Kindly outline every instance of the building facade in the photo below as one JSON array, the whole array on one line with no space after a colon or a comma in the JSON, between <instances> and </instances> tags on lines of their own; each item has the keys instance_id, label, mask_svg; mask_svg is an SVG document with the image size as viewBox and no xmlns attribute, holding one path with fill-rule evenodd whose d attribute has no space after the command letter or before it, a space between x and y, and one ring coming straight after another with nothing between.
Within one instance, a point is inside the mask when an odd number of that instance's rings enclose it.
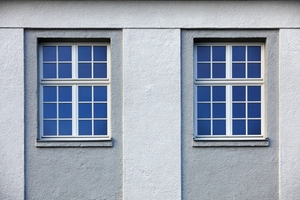
<instances>
[{"instance_id":1,"label":"building facade","mask_svg":"<svg viewBox=\"0 0 300 200\"><path fill-rule=\"evenodd\" d=\"M222 199L300 199L299 186L300 146L297 84L300 73L300 1L0 1L0 109L1 113L0 154L0 199L10 200L27 199L171 199L201 200Z\"/></svg>"}]
</instances>

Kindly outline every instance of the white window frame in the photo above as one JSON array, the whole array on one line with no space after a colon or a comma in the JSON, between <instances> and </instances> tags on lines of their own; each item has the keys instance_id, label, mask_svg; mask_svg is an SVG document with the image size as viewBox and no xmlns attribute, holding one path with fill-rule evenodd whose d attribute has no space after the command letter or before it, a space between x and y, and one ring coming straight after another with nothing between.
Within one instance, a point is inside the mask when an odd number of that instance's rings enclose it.
<instances>
[{"instance_id":1,"label":"white window frame","mask_svg":"<svg viewBox=\"0 0 300 200\"><path fill-rule=\"evenodd\" d=\"M267 138L266 133L266 124L265 126L266 118L265 93L265 70L266 66L265 59L265 44L262 42L213 42L207 43L203 42L199 42L194 44L194 84L194 112L193 116L194 120L194 140L264 140ZM232 102L231 98L232 94L231 88L234 86L250 86L253 85L257 85L261 86L261 135L232 135L232 107L231 109ZM226 135L197 135L197 86L226 86ZM230 67L232 63L231 58L232 53L231 46L261 46L261 78L236 78L232 78L232 68ZM226 78L197 78L197 46L207 46L226 46ZM246 133L247 131L247 122L246 124ZM247 77L247 67L246 70L246 77ZM248 119L246 112L246 119Z\"/></svg>"},{"instance_id":2,"label":"white window frame","mask_svg":"<svg viewBox=\"0 0 300 200\"><path fill-rule=\"evenodd\" d=\"M110 43L106 42L76 42L72 43L68 42L46 42L39 44L39 108L39 140L64 141L77 141L100 140L111 140L111 47ZM72 86L72 136L44 136L43 133L43 101L42 103L43 95L43 86ZM83 136L78 135L78 104L78 86L107 86L107 135L95 135L97 136L81 135ZM58 76L55 78L43 78L43 46L71 46L72 50L72 78L58 78ZM93 78L93 66L92 69L92 78L78 78L78 57L77 59L78 51L78 46L107 46L107 61L104 63L107 63L107 78ZM90 61L96 63L103 63L103 61ZM58 58L56 54L56 63ZM92 131L94 126L92 122ZM79 62L85 62L84 60ZM93 104L94 100L91 101ZM58 74L58 69L56 73Z\"/></svg>"}]
</instances>

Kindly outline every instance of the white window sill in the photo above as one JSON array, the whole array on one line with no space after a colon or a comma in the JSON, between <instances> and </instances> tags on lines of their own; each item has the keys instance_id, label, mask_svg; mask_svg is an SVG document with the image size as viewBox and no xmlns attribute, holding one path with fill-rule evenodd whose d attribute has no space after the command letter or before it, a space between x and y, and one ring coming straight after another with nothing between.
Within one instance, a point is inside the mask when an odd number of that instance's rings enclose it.
<instances>
[{"instance_id":1,"label":"white window sill","mask_svg":"<svg viewBox=\"0 0 300 200\"><path fill-rule=\"evenodd\" d=\"M192 142L192 146L195 147L268 147L269 145L269 139L267 138L263 139L261 139L255 140L256 139L248 140L229 140L231 139L225 140L208 140L210 139L204 140L193 140Z\"/></svg>"},{"instance_id":2,"label":"white window sill","mask_svg":"<svg viewBox=\"0 0 300 200\"><path fill-rule=\"evenodd\" d=\"M108 148L113 147L113 140L111 139L109 140L100 140L94 141L96 140L86 141L60 141L42 140L36 140L35 147L40 148L96 148Z\"/></svg>"}]
</instances>

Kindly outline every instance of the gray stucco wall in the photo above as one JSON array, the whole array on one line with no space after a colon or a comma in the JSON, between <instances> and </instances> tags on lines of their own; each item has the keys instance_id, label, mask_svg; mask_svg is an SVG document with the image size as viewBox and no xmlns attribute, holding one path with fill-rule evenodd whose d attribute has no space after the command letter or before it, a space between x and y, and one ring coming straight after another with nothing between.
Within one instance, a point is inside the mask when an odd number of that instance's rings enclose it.
<instances>
[{"instance_id":1,"label":"gray stucco wall","mask_svg":"<svg viewBox=\"0 0 300 200\"><path fill-rule=\"evenodd\" d=\"M182 165L183 187L183 195L184 199L221 199L259 199L266 199L271 200L278 199L278 104L278 56L278 31L266 30L201 30L197 31L193 30L187 30L182 32L182 115ZM206 39L208 41L214 39L237 40L250 41L264 39L266 45L265 49L266 69L265 77L266 91L265 95L266 101L266 130L270 143L268 147L247 147L238 141L231 141L231 145L237 145L233 147L218 146L201 148L192 147L193 122L193 49L194 39ZM219 144L219 142L213 142L211 143Z\"/></svg>"},{"instance_id":2,"label":"gray stucco wall","mask_svg":"<svg viewBox=\"0 0 300 200\"><path fill-rule=\"evenodd\" d=\"M25 131L25 155L26 159L25 168L25 182L26 190L25 199L76 199L80 200L85 199L122 199L122 94L122 72L121 68L122 58L122 50L121 46L122 36L122 32L119 30L108 31L110 30L92 30L88 31L82 30L25 30L25 93L26 108L25 111L26 124ZM93 141L81 142L72 142L76 144L71 147L66 146L71 142L43 142L49 144L53 143L52 147L46 146L36 147L36 139L39 133L38 130L38 83L38 40L44 40L48 38L58 38L62 39L67 38L73 38L73 41L79 41L83 42L90 38L96 40L106 38L110 39L112 61L111 63L112 128L113 142L113 146L111 147L93 147ZM55 143L61 143L64 145L58 145ZM88 142L90 147L86 147ZM81 148L79 146L86 146Z\"/></svg>"},{"instance_id":3,"label":"gray stucco wall","mask_svg":"<svg viewBox=\"0 0 300 200\"><path fill-rule=\"evenodd\" d=\"M299 94L297 87L299 70L300 1L0 1L0 93L1 123L0 146L0 199L109 199L216 199L300 199L299 187L300 171L298 125L300 118L297 113ZM192 92L189 88L193 82L189 78L192 72L191 54L193 42L188 43L181 37L185 30L199 31L208 29L221 32L217 37L229 37L230 32L236 37L249 37L249 30L265 30L279 31L279 38L266 45L275 49L269 51L268 66L277 70L267 76L268 98L269 103L267 107L269 146L265 147L223 147L195 148L192 144L193 133L191 119ZM36 141L38 125L37 120L37 40L28 38L28 33L43 32L45 37L99 38L106 37L115 37L116 78L114 103L115 107L114 115L113 148L36 148ZM244 36L235 33L246 29ZM205 37L213 37L207 31ZM267 38L267 31L265 35L260 37Z\"/></svg>"}]
</instances>

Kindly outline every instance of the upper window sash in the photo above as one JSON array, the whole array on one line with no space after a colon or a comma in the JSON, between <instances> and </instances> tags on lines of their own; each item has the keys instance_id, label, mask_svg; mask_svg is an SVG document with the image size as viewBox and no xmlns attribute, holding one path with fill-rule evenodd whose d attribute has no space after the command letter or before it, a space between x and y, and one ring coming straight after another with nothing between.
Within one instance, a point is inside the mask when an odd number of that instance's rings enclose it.
<instances>
[{"instance_id":1,"label":"upper window sash","mask_svg":"<svg viewBox=\"0 0 300 200\"><path fill-rule=\"evenodd\" d=\"M203 83L203 81L231 81L235 82L252 80L251 81L263 81L264 73L264 59L264 43L196 43L194 47L194 57L195 69L194 78L195 82L200 81Z\"/></svg>"},{"instance_id":2,"label":"upper window sash","mask_svg":"<svg viewBox=\"0 0 300 200\"><path fill-rule=\"evenodd\" d=\"M109 82L111 74L110 73L110 44L108 43L41 43L39 47L39 51L40 81L44 82L49 81L87 81L94 80L105 81Z\"/></svg>"}]
</instances>

